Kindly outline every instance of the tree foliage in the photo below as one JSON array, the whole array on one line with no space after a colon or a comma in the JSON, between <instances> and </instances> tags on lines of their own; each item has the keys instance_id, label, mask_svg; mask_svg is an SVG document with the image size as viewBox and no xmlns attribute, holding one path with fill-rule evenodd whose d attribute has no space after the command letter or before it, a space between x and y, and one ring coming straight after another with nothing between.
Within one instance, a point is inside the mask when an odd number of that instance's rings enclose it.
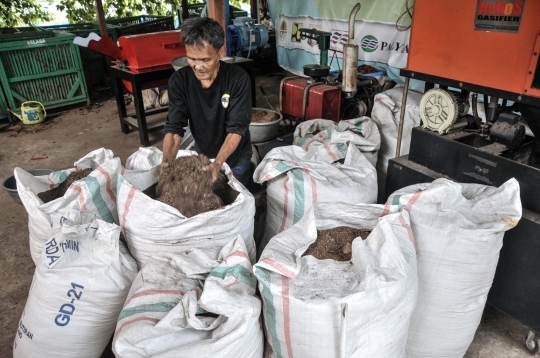
<instances>
[{"instance_id":1,"label":"tree foliage","mask_svg":"<svg viewBox=\"0 0 540 358\"><path fill-rule=\"evenodd\" d=\"M162 15L172 15L176 8L176 4L181 4L181 0L102 0L105 14L106 17L126 17L139 15L143 13L147 14ZM52 16L39 5L36 0L0 0L0 27L13 27L23 23L27 25L33 25L40 21L50 21ZM67 18L70 23L97 22L95 0L60 0L60 4L56 6L58 10L65 12ZM239 7L242 4L249 4L251 0L229 0L231 5ZM202 3L206 0L188 0L188 3Z\"/></svg>"},{"instance_id":2,"label":"tree foliage","mask_svg":"<svg viewBox=\"0 0 540 358\"><path fill-rule=\"evenodd\" d=\"M37 2L36 0L0 0L0 27L14 27L21 23L29 25L33 25L42 20L47 21L51 20L51 14L43 9Z\"/></svg>"}]
</instances>

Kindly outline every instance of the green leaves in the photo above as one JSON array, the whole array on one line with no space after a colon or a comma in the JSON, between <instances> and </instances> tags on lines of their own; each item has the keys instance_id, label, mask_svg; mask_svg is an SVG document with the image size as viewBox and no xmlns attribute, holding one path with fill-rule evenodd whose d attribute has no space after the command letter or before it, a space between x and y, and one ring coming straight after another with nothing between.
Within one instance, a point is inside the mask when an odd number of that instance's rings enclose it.
<instances>
[{"instance_id":1,"label":"green leaves","mask_svg":"<svg viewBox=\"0 0 540 358\"><path fill-rule=\"evenodd\" d=\"M52 19L52 14L44 10L37 2L37 0L0 0L0 27L13 27L17 26L21 23L23 23L31 26L42 20L48 21Z\"/></svg>"}]
</instances>

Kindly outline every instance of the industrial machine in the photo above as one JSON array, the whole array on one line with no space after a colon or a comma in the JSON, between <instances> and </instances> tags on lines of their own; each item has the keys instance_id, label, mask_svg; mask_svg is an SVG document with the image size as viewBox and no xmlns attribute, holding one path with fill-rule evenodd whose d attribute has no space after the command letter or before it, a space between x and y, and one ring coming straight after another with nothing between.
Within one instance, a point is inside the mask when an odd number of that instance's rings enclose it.
<instances>
[{"instance_id":1,"label":"industrial machine","mask_svg":"<svg viewBox=\"0 0 540 358\"><path fill-rule=\"evenodd\" d=\"M337 121L341 119L351 118L366 114L370 110L370 106L365 105L360 98L366 96L372 98L376 93L373 89L380 89L378 80L372 77L365 77L358 74L358 45L354 42L355 25L355 19L361 5L357 3L350 13L348 25L349 31L348 41L343 46L343 71L336 80L329 81L330 66L328 66L328 51L330 47L330 41L331 33L314 29L303 28L299 29L302 39L308 39L318 44L320 52L320 64L308 64L303 66L303 72L308 78L298 76L288 77L283 79L280 86L280 109L286 117L302 121L321 118ZM358 87L362 87L362 93L358 93ZM364 109L360 110L362 104Z\"/></svg>"},{"instance_id":2,"label":"industrial machine","mask_svg":"<svg viewBox=\"0 0 540 358\"><path fill-rule=\"evenodd\" d=\"M228 25L226 29L227 45L227 56L241 56L246 52L249 59L251 51L264 47L268 43L269 35L265 26L260 24L256 24L254 19L250 17L238 17L233 20L233 25Z\"/></svg>"},{"instance_id":3,"label":"industrial machine","mask_svg":"<svg viewBox=\"0 0 540 358\"><path fill-rule=\"evenodd\" d=\"M540 351L540 340L535 333L540 332L540 273L534 265L540 258L540 131L540 2L527 0L466 0L444 1L416 0L412 24L407 68L400 73L407 78L402 103L406 103L409 78L426 81L425 93L420 104L422 126L413 129L409 155L399 157L405 105L402 109L396 156L389 164L386 186L386 197L396 190L415 183L428 182L443 176L461 182L486 184L498 186L514 176L520 183L523 216L518 225L506 233L495 278L487 302L520 321L531 329L527 339L527 347L533 352ZM481 94L484 100L485 121L481 121L478 114L478 98ZM525 122L534 135L526 135ZM472 106L472 116L465 115Z\"/></svg>"}]
</instances>

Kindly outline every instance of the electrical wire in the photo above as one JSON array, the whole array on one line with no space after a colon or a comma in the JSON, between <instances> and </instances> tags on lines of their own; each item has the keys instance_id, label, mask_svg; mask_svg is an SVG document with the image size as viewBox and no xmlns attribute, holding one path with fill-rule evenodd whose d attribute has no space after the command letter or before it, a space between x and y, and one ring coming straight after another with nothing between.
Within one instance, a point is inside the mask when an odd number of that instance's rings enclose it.
<instances>
[{"instance_id":1,"label":"electrical wire","mask_svg":"<svg viewBox=\"0 0 540 358\"><path fill-rule=\"evenodd\" d=\"M402 17L408 14L412 21L412 15L411 11L413 7L414 6L409 7L409 0L406 0L406 10L400 15L396 21L395 26L397 30L401 32L406 31L410 29L411 25L408 25L406 28L402 29L399 28L398 24Z\"/></svg>"}]
</instances>

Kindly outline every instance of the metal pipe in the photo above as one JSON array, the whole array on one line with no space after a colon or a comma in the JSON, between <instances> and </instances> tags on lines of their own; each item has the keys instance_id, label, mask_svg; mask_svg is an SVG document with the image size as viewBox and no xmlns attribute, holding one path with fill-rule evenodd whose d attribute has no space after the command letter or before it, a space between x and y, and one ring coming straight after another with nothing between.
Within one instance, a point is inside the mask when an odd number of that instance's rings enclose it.
<instances>
[{"instance_id":1,"label":"metal pipe","mask_svg":"<svg viewBox=\"0 0 540 358\"><path fill-rule=\"evenodd\" d=\"M341 310L340 314L341 318L340 337L340 358L347 358L346 351L346 338L347 316L348 304L346 303L342 303L341 306Z\"/></svg>"},{"instance_id":2,"label":"metal pipe","mask_svg":"<svg viewBox=\"0 0 540 358\"><path fill-rule=\"evenodd\" d=\"M482 128L482 124L478 116L477 103L477 99L478 95L477 93L473 93L472 98L472 110L474 119L477 126L480 131Z\"/></svg>"},{"instance_id":3,"label":"metal pipe","mask_svg":"<svg viewBox=\"0 0 540 358\"><path fill-rule=\"evenodd\" d=\"M349 43L354 43L354 28L355 18L357 14L361 7L361 3L357 3L352 10L349 19L349 24L348 22L349 28Z\"/></svg>"},{"instance_id":4,"label":"metal pipe","mask_svg":"<svg viewBox=\"0 0 540 358\"><path fill-rule=\"evenodd\" d=\"M409 84L410 78L406 77L405 81L401 107L400 116L400 121L399 123L398 134L396 152L396 158L400 156L400 153L402 137L404 124L406 105L408 93Z\"/></svg>"}]
</instances>

